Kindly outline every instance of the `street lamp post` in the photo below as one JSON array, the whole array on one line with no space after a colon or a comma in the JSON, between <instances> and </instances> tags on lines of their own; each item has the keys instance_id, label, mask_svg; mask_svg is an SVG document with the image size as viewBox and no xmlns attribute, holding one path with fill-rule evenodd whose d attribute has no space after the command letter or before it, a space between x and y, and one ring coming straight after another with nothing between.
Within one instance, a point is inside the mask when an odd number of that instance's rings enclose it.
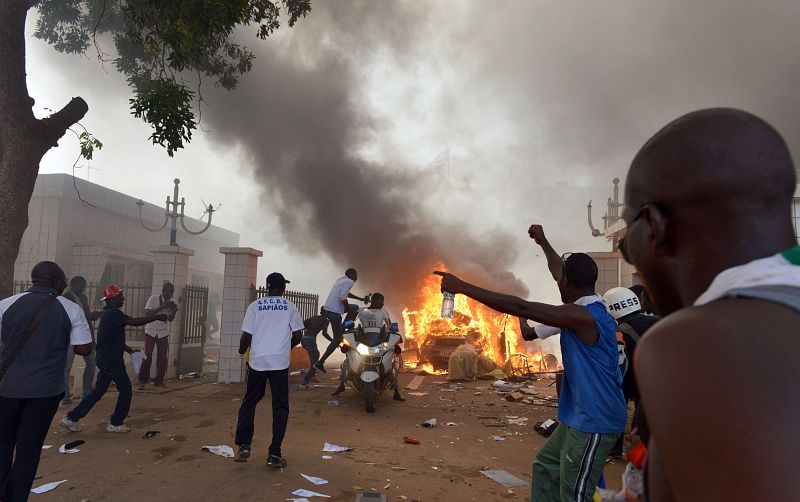
<instances>
[{"instance_id":1,"label":"street lamp post","mask_svg":"<svg viewBox=\"0 0 800 502\"><path fill-rule=\"evenodd\" d=\"M139 221L142 227L151 232L157 232L164 228L169 223L171 223L170 234L170 246L177 246L177 224L179 219L180 224L184 231L191 235L199 235L207 231L211 224L212 217L215 210L211 204L205 209L209 216L205 227L199 231L192 231L187 228L184 222L184 216L185 198L181 198L179 203L178 201L180 180L177 177L174 181L174 187L173 200L171 201L169 196L167 196L165 209L165 217L164 221L159 227L155 228L146 224L142 216L142 210L144 203L140 198L137 203L139 210Z\"/></svg>"}]
</instances>

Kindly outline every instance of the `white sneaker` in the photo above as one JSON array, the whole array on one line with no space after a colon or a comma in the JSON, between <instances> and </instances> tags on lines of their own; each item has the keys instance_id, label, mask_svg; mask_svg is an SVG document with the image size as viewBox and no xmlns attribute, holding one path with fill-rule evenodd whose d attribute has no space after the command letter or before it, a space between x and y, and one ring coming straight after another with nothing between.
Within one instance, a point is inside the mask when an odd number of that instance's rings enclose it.
<instances>
[{"instance_id":1,"label":"white sneaker","mask_svg":"<svg viewBox=\"0 0 800 502\"><path fill-rule=\"evenodd\" d=\"M71 420L65 415L60 422L61 425L71 432L77 432L81 431L80 427L79 427L77 422Z\"/></svg>"},{"instance_id":2,"label":"white sneaker","mask_svg":"<svg viewBox=\"0 0 800 502\"><path fill-rule=\"evenodd\" d=\"M110 422L107 426L106 430L107 432L116 433L126 433L131 431L130 427L124 424L118 426L112 425Z\"/></svg>"}]
</instances>

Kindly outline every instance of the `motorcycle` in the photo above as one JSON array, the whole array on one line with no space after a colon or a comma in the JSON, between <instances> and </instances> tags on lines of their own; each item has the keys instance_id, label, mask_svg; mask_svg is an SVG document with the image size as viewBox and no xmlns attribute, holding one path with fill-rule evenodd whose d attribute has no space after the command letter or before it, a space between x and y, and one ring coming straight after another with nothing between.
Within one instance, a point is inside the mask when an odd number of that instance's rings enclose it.
<instances>
[{"instance_id":1,"label":"motorcycle","mask_svg":"<svg viewBox=\"0 0 800 502\"><path fill-rule=\"evenodd\" d=\"M396 381L401 365L398 345L401 340L397 323L392 323L391 328L388 333L384 330L378 333L365 333L361 327L355 327L355 323L349 321L344 324L343 344L342 350L345 354L345 359L341 366L342 376L342 381L345 382L364 398L365 408L368 413L375 412L377 396L392 382Z\"/></svg>"}]
</instances>

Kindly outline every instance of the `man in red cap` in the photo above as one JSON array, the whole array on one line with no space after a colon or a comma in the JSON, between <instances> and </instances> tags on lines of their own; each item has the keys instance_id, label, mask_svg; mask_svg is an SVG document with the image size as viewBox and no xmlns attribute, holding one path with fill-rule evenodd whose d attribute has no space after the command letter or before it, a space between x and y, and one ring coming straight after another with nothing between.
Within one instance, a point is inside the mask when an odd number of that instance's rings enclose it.
<instances>
[{"instance_id":1,"label":"man in red cap","mask_svg":"<svg viewBox=\"0 0 800 502\"><path fill-rule=\"evenodd\" d=\"M165 313L139 318L132 318L123 313L121 308L124 304L123 291L115 284L110 284L104 290L102 300L105 304L97 333L96 361L99 372L94 390L61 420L61 424L71 432L78 432L80 429L77 423L81 418L85 417L92 408L103 396L112 382L116 385L118 392L117 404L106 428L107 432L129 432L130 428L123 423L128 414L132 397L132 386L125 367L123 352L133 353L135 351L125 344L125 326L141 326L156 320L164 321L169 317Z\"/></svg>"}]
</instances>

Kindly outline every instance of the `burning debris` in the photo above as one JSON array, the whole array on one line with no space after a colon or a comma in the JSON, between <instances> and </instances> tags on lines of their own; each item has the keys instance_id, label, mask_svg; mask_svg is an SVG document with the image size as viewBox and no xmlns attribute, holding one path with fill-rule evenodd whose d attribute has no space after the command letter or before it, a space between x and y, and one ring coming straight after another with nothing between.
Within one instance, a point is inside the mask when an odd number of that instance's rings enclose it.
<instances>
[{"instance_id":1,"label":"burning debris","mask_svg":"<svg viewBox=\"0 0 800 502\"><path fill-rule=\"evenodd\" d=\"M516 326L516 320L495 311L462 295L456 296L454 313L451 319L440 317L442 296L438 280L434 275L423 280L414 298L414 306L403 308L406 366L421 368L429 374L446 374L452 356L465 344L472 346L483 364L479 364L487 373L498 368L508 375L523 376L531 373L554 370L557 365L557 360L554 355L541 352L528 353L525 343ZM447 269L441 263L438 268L442 270Z\"/></svg>"}]
</instances>

